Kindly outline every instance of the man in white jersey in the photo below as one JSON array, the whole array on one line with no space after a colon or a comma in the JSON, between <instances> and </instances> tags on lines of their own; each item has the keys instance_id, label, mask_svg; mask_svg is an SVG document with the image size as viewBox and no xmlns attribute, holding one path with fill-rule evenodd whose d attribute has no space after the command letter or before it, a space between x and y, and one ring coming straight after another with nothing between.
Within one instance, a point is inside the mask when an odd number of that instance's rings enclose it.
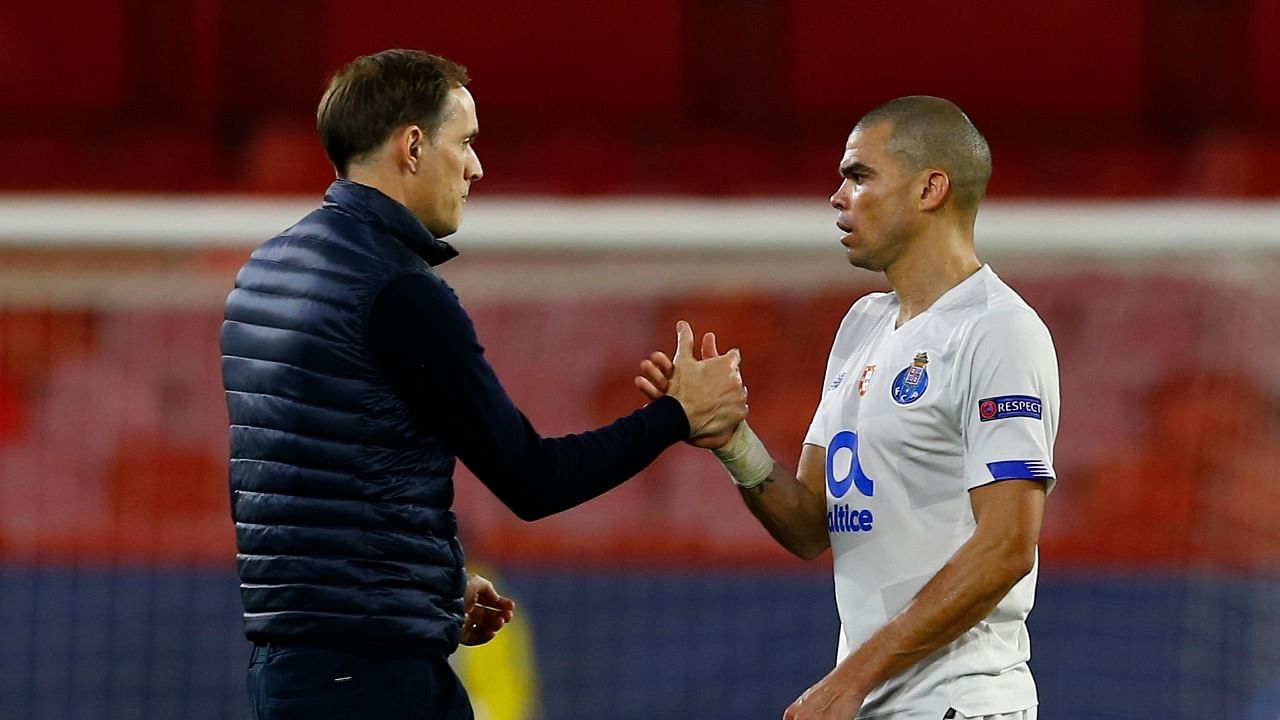
<instances>
[{"instance_id":1,"label":"man in white jersey","mask_svg":"<svg viewBox=\"0 0 1280 720\"><path fill-rule=\"evenodd\" d=\"M750 510L784 547L806 560L833 548L836 597L841 622L837 666L786 709L786 720L997 718L1035 720L1038 695L1027 665L1030 652L1025 619L1032 608L1037 566L1037 544L1045 498L1053 484L1052 451L1058 417L1058 371L1051 337L1037 314L974 254L974 223L992 168L987 142L958 107L937 97L895 99L865 116L850 133L840 165L841 184L831 200L851 265L885 274L894 292L870 294L854 303L837 332L824 379L822 398L805 440L797 475L776 464L745 422L729 437L703 439L729 470ZM651 397L661 396L672 365L664 353L653 354L636 382ZM713 335L703 338L703 355L717 355Z\"/></svg>"}]
</instances>

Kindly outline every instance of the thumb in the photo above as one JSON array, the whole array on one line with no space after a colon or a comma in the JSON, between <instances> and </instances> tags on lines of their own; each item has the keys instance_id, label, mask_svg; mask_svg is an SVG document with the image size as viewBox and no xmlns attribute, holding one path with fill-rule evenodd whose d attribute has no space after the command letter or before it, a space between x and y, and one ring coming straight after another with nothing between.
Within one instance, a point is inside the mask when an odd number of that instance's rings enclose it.
<instances>
[{"instance_id":1,"label":"thumb","mask_svg":"<svg viewBox=\"0 0 1280 720\"><path fill-rule=\"evenodd\" d=\"M714 332L709 332L703 335L702 344L702 359L707 360L718 356L719 353L716 347L716 338Z\"/></svg>"},{"instance_id":2,"label":"thumb","mask_svg":"<svg viewBox=\"0 0 1280 720\"><path fill-rule=\"evenodd\" d=\"M693 332L690 325L685 321L681 320L676 323L677 333L677 344L673 361L688 360L693 360L692 346L693 342Z\"/></svg>"},{"instance_id":3,"label":"thumb","mask_svg":"<svg viewBox=\"0 0 1280 720\"><path fill-rule=\"evenodd\" d=\"M739 370L741 359L741 354L739 348L733 348L723 355L729 358L730 367L735 371Z\"/></svg>"}]
</instances>

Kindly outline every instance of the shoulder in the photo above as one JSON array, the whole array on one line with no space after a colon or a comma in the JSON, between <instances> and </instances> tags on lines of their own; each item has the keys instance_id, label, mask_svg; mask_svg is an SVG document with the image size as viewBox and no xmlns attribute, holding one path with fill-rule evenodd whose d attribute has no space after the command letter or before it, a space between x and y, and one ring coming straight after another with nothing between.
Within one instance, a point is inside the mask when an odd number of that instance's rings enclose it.
<instances>
[{"instance_id":1,"label":"shoulder","mask_svg":"<svg viewBox=\"0 0 1280 720\"><path fill-rule=\"evenodd\" d=\"M857 326L870 323L874 324L886 316L896 312L897 304L896 296L889 292L874 292L861 297L853 303L843 318L840 325L840 333Z\"/></svg>"},{"instance_id":2,"label":"shoulder","mask_svg":"<svg viewBox=\"0 0 1280 720\"><path fill-rule=\"evenodd\" d=\"M358 264L369 253L361 251L371 230L356 219L328 208L318 208L258 247L252 255L258 259L307 264L308 260L330 257L341 257L345 262Z\"/></svg>"},{"instance_id":3,"label":"shoulder","mask_svg":"<svg viewBox=\"0 0 1280 720\"><path fill-rule=\"evenodd\" d=\"M875 292L863 296L854 302L842 319L836 332L832 347L832 354L841 357L847 356L854 346L865 338L872 329L878 326L885 317L896 313L897 303L896 297L893 293Z\"/></svg>"},{"instance_id":4,"label":"shoulder","mask_svg":"<svg viewBox=\"0 0 1280 720\"><path fill-rule=\"evenodd\" d=\"M291 238L309 238L320 241L344 238L353 239L369 234L373 228L359 219L332 206L324 206L312 211L277 236L277 240Z\"/></svg>"},{"instance_id":5,"label":"shoulder","mask_svg":"<svg viewBox=\"0 0 1280 720\"><path fill-rule=\"evenodd\" d=\"M853 303L847 316L857 315L874 315L878 317L895 309L897 304L896 294L890 292L872 292L861 297Z\"/></svg>"},{"instance_id":6,"label":"shoulder","mask_svg":"<svg viewBox=\"0 0 1280 720\"><path fill-rule=\"evenodd\" d=\"M975 297L975 304L963 310L964 316L956 323L962 333L958 348L957 373L969 373L972 378L985 377L992 373L1003 375L1028 372L1047 380L1057 377L1057 354L1050 331L1035 310L1003 282L988 287L981 297Z\"/></svg>"},{"instance_id":7,"label":"shoulder","mask_svg":"<svg viewBox=\"0 0 1280 720\"><path fill-rule=\"evenodd\" d=\"M346 276L350 282L371 285L376 289L409 272L430 271L430 266L382 226L327 204L313 211L260 247L254 256L263 259L275 259L292 264L333 271Z\"/></svg>"},{"instance_id":8,"label":"shoulder","mask_svg":"<svg viewBox=\"0 0 1280 720\"><path fill-rule=\"evenodd\" d=\"M1037 312L1015 291L993 272L984 269L984 275L970 296L955 311L962 316L959 323L967 327L969 337L983 342L1004 339L1010 342L1052 342L1049 330Z\"/></svg>"}]
</instances>

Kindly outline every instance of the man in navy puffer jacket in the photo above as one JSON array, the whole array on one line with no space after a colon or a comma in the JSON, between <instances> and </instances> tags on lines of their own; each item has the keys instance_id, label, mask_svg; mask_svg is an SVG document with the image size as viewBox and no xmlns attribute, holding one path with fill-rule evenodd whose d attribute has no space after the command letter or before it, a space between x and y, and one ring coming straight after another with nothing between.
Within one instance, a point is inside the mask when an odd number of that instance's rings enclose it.
<instances>
[{"instance_id":1,"label":"man in navy puffer jacket","mask_svg":"<svg viewBox=\"0 0 1280 720\"><path fill-rule=\"evenodd\" d=\"M669 395L596 431L544 439L510 400L485 358L470 319L451 289L432 268L457 254L442 238L457 230L469 189L483 174L473 144L479 128L465 70L448 60L416 51L392 50L357 59L335 75L317 110L318 130L338 176L318 209L256 250L237 276L221 332L222 368L230 416L231 484L246 635L254 644L248 685L255 718L472 718L472 707L446 660L459 643L485 643L511 618L515 604L465 568L452 507L454 459L461 458L483 483L520 517L530 521L570 508L621 484L679 440L724 436L747 414L736 351L698 361L691 353L692 330L679 322L676 372Z\"/></svg>"}]
</instances>

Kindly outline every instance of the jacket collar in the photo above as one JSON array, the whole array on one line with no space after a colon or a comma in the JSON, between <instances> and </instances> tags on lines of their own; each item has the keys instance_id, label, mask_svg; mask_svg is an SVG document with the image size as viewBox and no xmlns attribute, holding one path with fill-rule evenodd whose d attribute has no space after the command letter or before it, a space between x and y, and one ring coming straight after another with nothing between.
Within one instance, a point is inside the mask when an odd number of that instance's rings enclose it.
<instances>
[{"instance_id":1,"label":"jacket collar","mask_svg":"<svg viewBox=\"0 0 1280 720\"><path fill-rule=\"evenodd\" d=\"M381 225L432 266L439 265L458 255L458 251L450 244L434 237L428 229L403 205L374 188L344 179L337 179L328 188L324 197L324 207L337 208L366 222Z\"/></svg>"}]
</instances>

